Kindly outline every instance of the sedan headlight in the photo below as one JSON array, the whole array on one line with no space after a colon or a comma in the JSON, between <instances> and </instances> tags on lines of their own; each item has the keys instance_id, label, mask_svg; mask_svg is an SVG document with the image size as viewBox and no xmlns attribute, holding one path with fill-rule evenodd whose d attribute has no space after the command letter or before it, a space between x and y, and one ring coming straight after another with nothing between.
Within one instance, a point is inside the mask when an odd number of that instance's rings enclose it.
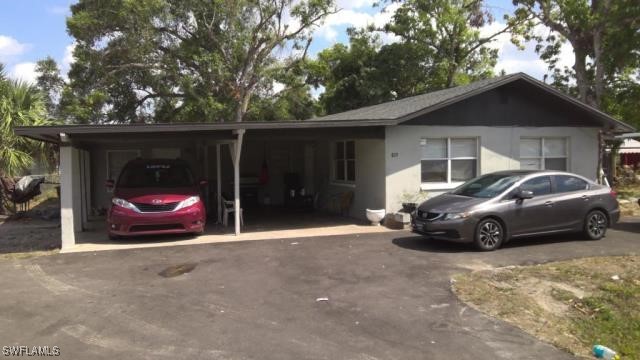
<instances>
[{"instance_id":1,"label":"sedan headlight","mask_svg":"<svg viewBox=\"0 0 640 360\"><path fill-rule=\"evenodd\" d=\"M200 197L198 196L192 196L182 201L176 206L175 210L178 210L189 207L193 205L194 205L200 201Z\"/></svg>"},{"instance_id":2,"label":"sedan headlight","mask_svg":"<svg viewBox=\"0 0 640 360\"><path fill-rule=\"evenodd\" d=\"M469 212L463 212L461 213L446 213L443 219L444 220L453 220L462 219L466 218L472 214Z\"/></svg>"},{"instance_id":3,"label":"sedan headlight","mask_svg":"<svg viewBox=\"0 0 640 360\"><path fill-rule=\"evenodd\" d=\"M140 210L133 204L125 200L120 198L115 197L111 199L113 204L121 207L124 208L132 210L136 212L140 212Z\"/></svg>"}]
</instances>

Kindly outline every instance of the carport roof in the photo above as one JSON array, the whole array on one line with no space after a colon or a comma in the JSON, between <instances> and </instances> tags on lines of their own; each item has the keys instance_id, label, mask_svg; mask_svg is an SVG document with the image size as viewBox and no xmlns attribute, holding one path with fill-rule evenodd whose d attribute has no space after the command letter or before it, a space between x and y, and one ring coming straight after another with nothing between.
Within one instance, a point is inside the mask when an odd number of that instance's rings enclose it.
<instances>
[{"instance_id":1,"label":"carport roof","mask_svg":"<svg viewBox=\"0 0 640 360\"><path fill-rule=\"evenodd\" d=\"M270 122L186 123L158 124L75 125L69 125L34 127L16 127L15 134L49 142L59 142L59 135L63 133L70 135L133 134L168 133L189 133L219 131L229 131L243 129L288 129L387 126L397 125L439 109L452 105L466 99L508 84L516 83L541 92L547 96L555 97L572 109L581 111L589 117L613 131L618 133L633 131L633 127L571 97L523 73L517 73L483 80L466 85L437 91L321 117L305 120Z\"/></svg>"},{"instance_id":2,"label":"carport roof","mask_svg":"<svg viewBox=\"0 0 640 360\"><path fill-rule=\"evenodd\" d=\"M157 134L180 134L211 132L258 129L306 129L333 128L347 128L376 126L395 125L396 121L388 120L366 120L344 121L297 121L261 122L239 122L217 123L176 123L154 124L132 124L76 125L42 126L32 127L18 127L14 130L16 134L38 140L55 143L60 142L59 135L63 133L70 136L95 135L113 135L138 134L142 135Z\"/></svg>"}]
</instances>

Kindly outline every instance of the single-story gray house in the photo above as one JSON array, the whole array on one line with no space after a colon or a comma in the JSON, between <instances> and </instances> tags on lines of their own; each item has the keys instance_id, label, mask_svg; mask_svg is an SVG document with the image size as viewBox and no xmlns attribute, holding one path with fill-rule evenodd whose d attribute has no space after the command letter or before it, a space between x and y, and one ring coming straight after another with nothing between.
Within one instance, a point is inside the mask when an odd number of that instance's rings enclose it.
<instances>
[{"instance_id":1,"label":"single-story gray house","mask_svg":"<svg viewBox=\"0 0 640 360\"><path fill-rule=\"evenodd\" d=\"M276 122L105 125L71 125L17 128L15 133L35 139L60 144L61 174L62 240L63 248L74 245L76 233L86 228L91 220L100 219L101 210L110 205L110 195L104 185L107 179L115 179L125 163L133 158L183 158L190 162L198 177L208 180L207 201L212 213L219 209L220 194L227 193L247 212L250 203L274 206L285 204L291 181L297 183L318 207L364 219L366 208L385 208L389 213L399 210L404 194L425 191L433 195L452 189L466 180L482 174L505 169L552 169L565 170L596 179L597 172L599 132L618 133L633 131L632 127L574 99L523 73L518 73L480 81L470 84L309 120ZM337 198L341 204L332 208L332 201ZM347 209L340 208L348 198ZM236 220L236 234L241 229Z\"/></svg>"}]
</instances>

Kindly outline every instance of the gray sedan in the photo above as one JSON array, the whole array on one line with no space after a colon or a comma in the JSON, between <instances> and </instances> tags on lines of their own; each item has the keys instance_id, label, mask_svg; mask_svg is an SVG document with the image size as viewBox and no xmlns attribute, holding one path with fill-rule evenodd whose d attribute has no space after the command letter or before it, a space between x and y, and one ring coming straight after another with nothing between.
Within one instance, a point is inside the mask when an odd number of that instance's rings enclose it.
<instances>
[{"instance_id":1,"label":"gray sedan","mask_svg":"<svg viewBox=\"0 0 640 360\"><path fill-rule=\"evenodd\" d=\"M615 193L608 187L597 184L579 175L556 171L530 171L518 170L490 173L471 180L452 191L432 198L422 203L412 214L412 230L427 237L475 244L481 250L488 251L496 249L509 240L527 236L582 231L588 239L596 240L603 237L608 226L618 221L619 209Z\"/></svg>"}]
</instances>

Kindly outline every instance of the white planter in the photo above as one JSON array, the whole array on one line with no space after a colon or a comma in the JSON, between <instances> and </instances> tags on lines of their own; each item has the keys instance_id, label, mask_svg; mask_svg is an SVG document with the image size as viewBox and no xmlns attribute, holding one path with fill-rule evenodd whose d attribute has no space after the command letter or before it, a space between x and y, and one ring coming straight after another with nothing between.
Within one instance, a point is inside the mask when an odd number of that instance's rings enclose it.
<instances>
[{"instance_id":1,"label":"white planter","mask_svg":"<svg viewBox=\"0 0 640 360\"><path fill-rule=\"evenodd\" d=\"M379 226L382 219L384 219L386 213L385 209L377 209L379 210L371 209L366 209L366 215L367 219L371 222L371 224L375 226Z\"/></svg>"}]
</instances>

